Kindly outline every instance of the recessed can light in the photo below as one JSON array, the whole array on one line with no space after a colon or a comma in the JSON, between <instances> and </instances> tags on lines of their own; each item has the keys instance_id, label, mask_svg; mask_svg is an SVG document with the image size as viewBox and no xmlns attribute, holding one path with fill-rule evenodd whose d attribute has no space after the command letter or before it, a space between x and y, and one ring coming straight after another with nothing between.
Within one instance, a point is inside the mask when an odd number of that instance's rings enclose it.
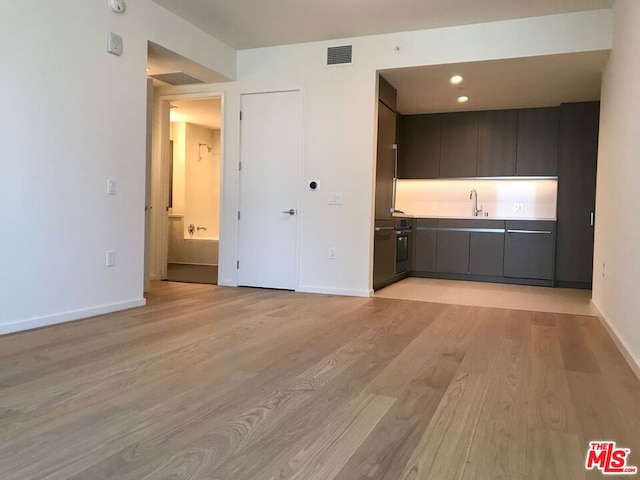
<instances>
[{"instance_id":1,"label":"recessed can light","mask_svg":"<svg viewBox=\"0 0 640 480\"><path fill-rule=\"evenodd\" d=\"M459 75L455 75L450 78L450 82L453 84L458 84L462 82L463 81L463 77Z\"/></svg>"},{"instance_id":2,"label":"recessed can light","mask_svg":"<svg viewBox=\"0 0 640 480\"><path fill-rule=\"evenodd\" d=\"M465 95L458 97L457 101L460 103L464 103L468 101L469 99L469 97Z\"/></svg>"}]
</instances>

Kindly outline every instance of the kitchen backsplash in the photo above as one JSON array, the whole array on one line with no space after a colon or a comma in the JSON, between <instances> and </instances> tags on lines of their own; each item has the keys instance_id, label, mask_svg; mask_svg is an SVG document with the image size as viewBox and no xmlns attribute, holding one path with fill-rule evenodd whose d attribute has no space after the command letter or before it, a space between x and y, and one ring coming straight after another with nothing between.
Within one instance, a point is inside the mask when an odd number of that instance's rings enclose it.
<instances>
[{"instance_id":1,"label":"kitchen backsplash","mask_svg":"<svg viewBox=\"0 0 640 480\"><path fill-rule=\"evenodd\" d=\"M488 212L488 218L519 219L556 219L557 189L557 179L475 179L397 180L396 209L404 211L407 215L441 217L472 217L473 201L469 198L472 188L478 192L478 207L482 206L483 211L480 215L484 216Z\"/></svg>"}]
</instances>

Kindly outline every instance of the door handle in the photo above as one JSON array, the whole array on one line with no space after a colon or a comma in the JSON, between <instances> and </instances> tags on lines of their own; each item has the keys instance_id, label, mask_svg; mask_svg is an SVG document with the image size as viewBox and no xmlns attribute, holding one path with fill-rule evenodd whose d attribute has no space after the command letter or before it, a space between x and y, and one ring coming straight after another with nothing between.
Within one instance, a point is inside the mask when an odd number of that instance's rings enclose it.
<instances>
[{"instance_id":1,"label":"door handle","mask_svg":"<svg viewBox=\"0 0 640 480\"><path fill-rule=\"evenodd\" d=\"M591 211L590 214L590 226L594 227L594 211Z\"/></svg>"},{"instance_id":2,"label":"door handle","mask_svg":"<svg viewBox=\"0 0 640 480\"><path fill-rule=\"evenodd\" d=\"M282 213L291 215L295 215L296 214L296 210L292 208L293 209L290 209L286 211L282 211Z\"/></svg>"}]
</instances>

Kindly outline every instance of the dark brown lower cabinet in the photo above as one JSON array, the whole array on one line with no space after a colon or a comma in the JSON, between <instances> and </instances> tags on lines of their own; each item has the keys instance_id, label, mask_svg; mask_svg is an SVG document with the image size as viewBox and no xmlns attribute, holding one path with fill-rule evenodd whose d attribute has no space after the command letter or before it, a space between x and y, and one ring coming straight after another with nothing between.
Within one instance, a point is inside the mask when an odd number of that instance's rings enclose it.
<instances>
[{"instance_id":1,"label":"dark brown lower cabinet","mask_svg":"<svg viewBox=\"0 0 640 480\"><path fill-rule=\"evenodd\" d=\"M420 272L436 272L437 229L437 219L417 219L414 234L414 270Z\"/></svg>"},{"instance_id":2,"label":"dark brown lower cabinet","mask_svg":"<svg viewBox=\"0 0 640 480\"><path fill-rule=\"evenodd\" d=\"M388 225L378 222L378 226L382 229L374 232L374 261L373 284L374 289L380 288L388 284L395 275L396 249L395 245L396 239L395 231L392 227L393 223L389 220Z\"/></svg>"},{"instance_id":3,"label":"dark brown lower cabinet","mask_svg":"<svg viewBox=\"0 0 640 480\"><path fill-rule=\"evenodd\" d=\"M554 268L555 234L556 226L554 221L506 221L506 228L504 258L504 277L546 280L552 280Z\"/></svg>"},{"instance_id":4,"label":"dark brown lower cabinet","mask_svg":"<svg viewBox=\"0 0 640 480\"><path fill-rule=\"evenodd\" d=\"M470 233L469 273L475 275L495 276L502 277L504 272L504 249L505 233L504 229L505 221L479 221L483 224L476 227L485 231L475 231Z\"/></svg>"},{"instance_id":5,"label":"dark brown lower cabinet","mask_svg":"<svg viewBox=\"0 0 640 480\"><path fill-rule=\"evenodd\" d=\"M462 220L457 220L439 219L438 222L436 260L436 271L440 273L465 274L469 274L469 232L464 230L468 221Z\"/></svg>"},{"instance_id":6,"label":"dark brown lower cabinet","mask_svg":"<svg viewBox=\"0 0 640 480\"><path fill-rule=\"evenodd\" d=\"M466 274L488 276L503 276L504 238L504 221L479 219L475 220L443 220L438 221L436 260L436 271L440 273L457 274Z\"/></svg>"},{"instance_id":7,"label":"dark brown lower cabinet","mask_svg":"<svg viewBox=\"0 0 640 480\"><path fill-rule=\"evenodd\" d=\"M417 219L414 234L414 275L439 278L460 278L467 277L474 280L497 281L541 285L551 285L554 279L554 262L556 227L556 221L510 221L482 219Z\"/></svg>"}]
</instances>

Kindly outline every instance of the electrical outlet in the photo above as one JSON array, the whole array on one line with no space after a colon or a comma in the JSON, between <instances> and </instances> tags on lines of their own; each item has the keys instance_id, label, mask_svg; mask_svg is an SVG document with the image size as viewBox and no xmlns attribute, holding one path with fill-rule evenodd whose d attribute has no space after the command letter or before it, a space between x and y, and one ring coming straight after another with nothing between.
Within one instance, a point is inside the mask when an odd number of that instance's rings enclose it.
<instances>
[{"instance_id":1,"label":"electrical outlet","mask_svg":"<svg viewBox=\"0 0 640 480\"><path fill-rule=\"evenodd\" d=\"M336 259L336 247L331 247L329 250L329 259Z\"/></svg>"},{"instance_id":2,"label":"electrical outlet","mask_svg":"<svg viewBox=\"0 0 640 480\"><path fill-rule=\"evenodd\" d=\"M514 206L514 213L523 213L524 209L524 205L521 203L515 203Z\"/></svg>"},{"instance_id":3,"label":"electrical outlet","mask_svg":"<svg viewBox=\"0 0 640 480\"><path fill-rule=\"evenodd\" d=\"M115 251L110 250L112 251L106 251L106 266L109 267L114 267L115 265Z\"/></svg>"}]
</instances>

